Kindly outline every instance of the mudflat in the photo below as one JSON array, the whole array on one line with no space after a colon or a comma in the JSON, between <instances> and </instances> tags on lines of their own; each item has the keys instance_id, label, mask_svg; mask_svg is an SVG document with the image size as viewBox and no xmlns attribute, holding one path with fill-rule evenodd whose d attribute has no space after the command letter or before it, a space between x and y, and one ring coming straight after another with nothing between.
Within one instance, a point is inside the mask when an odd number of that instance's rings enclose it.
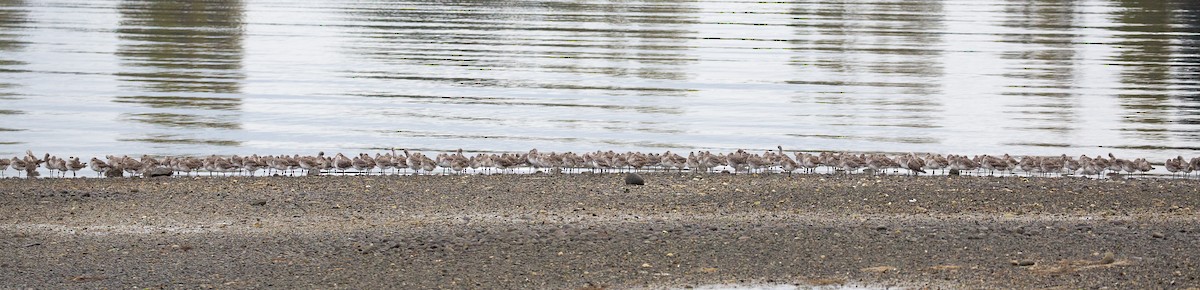
<instances>
[{"instance_id":1,"label":"mudflat","mask_svg":"<svg viewBox=\"0 0 1200 290\"><path fill-rule=\"evenodd\" d=\"M217 177L81 179L0 179L0 279L6 288L405 288L541 289L610 288L678 288L716 284L853 285L875 287L992 288L1184 288L1200 286L1200 206L1200 180L1097 180L1073 178L871 176L867 175L714 175L643 173L646 185L626 185L621 174L410 176Z\"/></svg>"}]
</instances>

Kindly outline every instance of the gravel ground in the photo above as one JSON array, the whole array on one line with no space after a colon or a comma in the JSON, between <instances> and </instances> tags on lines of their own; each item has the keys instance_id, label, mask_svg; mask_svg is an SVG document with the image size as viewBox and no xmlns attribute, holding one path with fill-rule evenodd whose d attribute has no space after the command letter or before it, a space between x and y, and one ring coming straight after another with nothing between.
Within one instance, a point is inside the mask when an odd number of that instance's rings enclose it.
<instances>
[{"instance_id":1,"label":"gravel ground","mask_svg":"<svg viewBox=\"0 0 1200 290\"><path fill-rule=\"evenodd\" d=\"M1197 180L1092 180L1075 178L850 176L812 175L734 175L645 174L645 186L624 185L622 174L579 174L571 175L355 176L110 179L1 179L0 188L0 281L13 288L401 288L548 289L603 288L669 288L716 284L861 285L879 287L986 288L1184 288L1200 286L1200 222L1197 218L1200 184Z\"/></svg>"}]
</instances>

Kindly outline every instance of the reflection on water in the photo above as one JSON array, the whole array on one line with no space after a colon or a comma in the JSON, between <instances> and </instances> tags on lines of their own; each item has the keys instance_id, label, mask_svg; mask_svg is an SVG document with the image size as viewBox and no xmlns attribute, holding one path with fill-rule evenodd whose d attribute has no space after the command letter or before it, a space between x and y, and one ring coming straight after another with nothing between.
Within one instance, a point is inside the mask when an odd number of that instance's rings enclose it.
<instances>
[{"instance_id":1,"label":"reflection on water","mask_svg":"<svg viewBox=\"0 0 1200 290\"><path fill-rule=\"evenodd\" d=\"M1182 78L1172 71L1172 65L1178 42L1175 33L1184 31L1172 27L1176 16L1177 1L1152 0L1148 1L1132 1L1120 3L1120 11L1112 16L1114 22L1123 24L1112 29L1119 32L1116 44L1120 49L1114 61L1122 67L1119 86L1124 91L1119 94L1120 105L1124 112L1121 118L1126 123L1120 130L1131 138L1155 141L1169 141L1174 133L1168 131L1167 123L1172 123L1181 100L1172 86L1183 85L1198 89L1196 76Z\"/></svg>"},{"instance_id":2,"label":"reflection on water","mask_svg":"<svg viewBox=\"0 0 1200 290\"><path fill-rule=\"evenodd\" d=\"M1080 121L1078 117L1080 97L1075 87L1077 74L1075 63L1079 57L1076 45L1079 41L1076 18L1081 11L1075 0L1036 1L1032 0L1015 0L1003 6L1004 12L1008 17L1001 23L1004 27L1012 29L1013 33L1006 33L1001 36L1001 43L1009 44L1001 55L1001 59L1008 60L1013 69L1002 74L1013 84L1005 87L1001 95L1015 100L1006 105L1005 112L1013 122L1005 126L1020 131L1039 131L1068 138L1049 139L1038 135L1016 135L1009 139L1010 144L1050 147L1071 147L1069 141Z\"/></svg>"},{"instance_id":3,"label":"reflection on water","mask_svg":"<svg viewBox=\"0 0 1200 290\"><path fill-rule=\"evenodd\" d=\"M121 44L116 54L122 59L123 71L117 73L118 79L129 84L123 90L140 95L117 96L114 102L138 105L155 110L148 111L138 110L122 114L122 120L151 125L143 137L119 139L125 141L164 144L193 144L235 146L241 144L235 140L211 139L195 136L197 129L241 130L239 110L241 105L241 83L245 76L242 71L243 45L243 3L239 0L168 1L148 0L126 0L118 8L121 16L120 27L117 31Z\"/></svg>"},{"instance_id":4,"label":"reflection on water","mask_svg":"<svg viewBox=\"0 0 1200 290\"><path fill-rule=\"evenodd\" d=\"M209 0L35 1L0 0L0 156L34 150L70 155L139 154L271 154L362 150L394 147L478 151L560 151L762 150L781 145L792 150L927 151L943 153L1078 154L1160 158L1195 154L1200 129L1200 2L1187 0L768 1L650 0L616 1L379 1Z\"/></svg>"},{"instance_id":5,"label":"reflection on water","mask_svg":"<svg viewBox=\"0 0 1200 290\"><path fill-rule=\"evenodd\" d=\"M793 18L795 39L790 40L794 53L789 63L794 66L800 79L788 80L789 84L800 85L801 93L792 101L809 109L799 116L803 122L820 124L829 129L825 132L788 134L796 137L927 144L940 143L942 137L935 134L916 133L924 130L878 130L890 127L930 129L940 128L942 106L936 96L943 92L938 80L943 77L942 63L943 35L936 32L944 30L942 2L869 2L815 1L796 4L789 13Z\"/></svg>"},{"instance_id":6,"label":"reflection on water","mask_svg":"<svg viewBox=\"0 0 1200 290\"><path fill-rule=\"evenodd\" d=\"M21 28L26 20L25 12L22 8L24 1L14 0L0 0L0 75L17 71L24 62L13 57L14 52L23 49L24 43L20 40ZM6 78L0 77L0 118L8 118L12 115L23 114L21 110L13 109L10 100L16 99L18 95L19 85L6 80ZM23 130L18 128L10 128L0 122L0 132L11 132ZM10 145L23 143L16 141L5 140L4 135L0 135L0 144L6 144Z\"/></svg>"}]
</instances>

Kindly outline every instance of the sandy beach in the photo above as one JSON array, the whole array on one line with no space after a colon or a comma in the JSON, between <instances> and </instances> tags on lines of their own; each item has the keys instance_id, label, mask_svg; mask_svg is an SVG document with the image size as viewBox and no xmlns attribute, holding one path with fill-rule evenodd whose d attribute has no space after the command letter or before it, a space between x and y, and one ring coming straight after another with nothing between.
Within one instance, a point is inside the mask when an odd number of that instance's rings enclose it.
<instances>
[{"instance_id":1,"label":"sandy beach","mask_svg":"<svg viewBox=\"0 0 1200 290\"><path fill-rule=\"evenodd\" d=\"M681 288L717 284L781 284L932 288L1054 288L1176 289L1200 286L1200 222L1197 218L1200 183L1194 179L1096 180L1073 178L871 176L867 175L707 175L647 173L645 186L624 185L620 174L417 176L205 177L86 179L0 179L0 281L12 288L456 288L480 289Z\"/></svg>"}]
</instances>

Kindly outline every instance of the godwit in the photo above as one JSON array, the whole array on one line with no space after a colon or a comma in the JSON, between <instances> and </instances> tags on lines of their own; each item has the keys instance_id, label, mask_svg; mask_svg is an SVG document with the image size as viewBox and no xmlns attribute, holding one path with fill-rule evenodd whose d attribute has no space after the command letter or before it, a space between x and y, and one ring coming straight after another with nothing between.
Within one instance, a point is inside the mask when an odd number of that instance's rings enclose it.
<instances>
[{"instance_id":1,"label":"godwit","mask_svg":"<svg viewBox=\"0 0 1200 290\"><path fill-rule=\"evenodd\" d=\"M97 172L97 177L100 177L103 173L111 168L110 165L99 159L94 156L90 161L90 167L93 171Z\"/></svg>"},{"instance_id":2,"label":"godwit","mask_svg":"<svg viewBox=\"0 0 1200 290\"><path fill-rule=\"evenodd\" d=\"M345 156L341 153L337 153L333 158L333 166L342 172L342 175L345 175L346 170L347 170L353 166L353 161Z\"/></svg>"},{"instance_id":3,"label":"godwit","mask_svg":"<svg viewBox=\"0 0 1200 290\"><path fill-rule=\"evenodd\" d=\"M1025 172L1031 176L1036 171L1040 171L1040 161L1038 157L1034 156L1026 156L1022 157L1019 165L1021 170Z\"/></svg>"},{"instance_id":4,"label":"godwit","mask_svg":"<svg viewBox=\"0 0 1200 290\"><path fill-rule=\"evenodd\" d=\"M396 166L396 174L400 174L401 170L408 168L408 152L404 152L404 156L396 155L396 150L392 148L391 153L391 160Z\"/></svg>"},{"instance_id":5,"label":"godwit","mask_svg":"<svg viewBox=\"0 0 1200 290\"><path fill-rule=\"evenodd\" d=\"M322 163L319 159L319 157L311 156L301 156L296 158L298 163L301 168L305 170L305 176L319 175L320 171L322 168Z\"/></svg>"},{"instance_id":6,"label":"godwit","mask_svg":"<svg viewBox=\"0 0 1200 290\"><path fill-rule=\"evenodd\" d=\"M42 163L46 161L45 158L39 159L33 155L31 151L27 150L27 154L22 161L23 161L23 169L25 172L27 178L32 178L37 176L37 169L40 165ZM46 154L47 159L50 155ZM15 164L13 167L16 168Z\"/></svg>"},{"instance_id":7,"label":"godwit","mask_svg":"<svg viewBox=\"0 0 1200 290\"><path fill-rule=\"evenodd\" d=\"M646 162L646 167L655 167L651 170L655 170L663 168L662 164L663 156L656 153L645 154Z\"/></svg>"},{"instance_id":8,"label":"godwit","mask_svg":"<svg viewBox=\"0 0 1200 290\"><path fill-rule=\"evenodd\" d=\"M1184 161L1182 156L1178 156L1175 158L1170 158L1165 161L1164 166L1167 171L1171 173L1174 178L1178 172L1182 171L1186 165Z\"/></svg>"},{"instance_id":9,"label":"godwit","mask_svg":"<svg viewBox=\"0 0 1200 290\"><path fill-rule=\"evenodd\" d=\"M26 171L27 169L28 164L23 160L16 157L13 157L10 162L10 166L15 170L18 172L18 177L20 177L21 172Z\"/></svg>"},{"instance_id":10,"label":"godwit","mask_svg":"<svg viewBox=\"0 0 1200 290\"><path fill-rule=\"evenodd\" d=\"M452 170L456 172L456 174L462 174L465 169L471 167L471 160L462 153L462 149L461 148L457 150L456 154L451 155L451 162L450 166ZM552 166L556 167L562 164L552 164Z\"/></svg>"},{"instance_id":11,"label":"godwit","mask_svg":"<svg viewBox=\"0 0 1200 290\"><path fill-rule=\"evenodd\" d=\"M143 165L144 166L155 167L160 165L160 162L156 159L148 155L143 154L140 161Z\"/></svg>"},{"instance_id":12,"label":"godwit","mask_svg":"<svg viewBox=\"0 0 1200 290\"><path fill-rule=\"evenodd\" d=\"M405 154L405 162L408 168L412 169L414 172L414 174L418 174L422 164L421 162L420 153L411 153L406 149L401 149Z\"/></svg>"},{"instance_id":13,"label":"godwit","mask_svg":"<svg viewBox=\"0 0 1200 290\"><path fill-rule=\"evenodd\" d=\"M944 157L936 154L926 153L924 157L922 158L926 165L923 169L930 170L944 170L949 164L948 160Z\"/></svg>"},{"instance_id":14,"label":"godwit","mask_svg":"<svg viewBox=\"0 0 1200 290\"><path fill-rule=\"evenodd\" d=\"M784 171L791 175L794 171L800 167L799 163L784 152L784 150L781 145L776 145L779 151L776 158L776 165L781 167L780 168Z\"/></svg>"},{"instance_id":15,"label":"godwit","mask_svg":"<svg viewBox=\"0 0 1200 290\"><path fill-rule=\"evenodd\" d=\"M865 166L870 169L873 174L883 173L885 168L889 168L889 162L892 161L885 156L878 154L872 154L864 158Z\"/></svg>"},{"instance_id":16,"label":"godwit","mask_svg":"<svg viewBox=\"0 0 1200 290\"><path fill-rule=\"evenodd\" d=\"M384 154L376 153L374 159L376 167L380 169L382 176L384 172L390 169L395 168L395 163L390 155Z\"/></svg>"},{"instance_id":17,"label":"godwit","mask_svg":"<svg viewBox=\"0 0 1200 290\"><path fill-rule=\"evenodd\" d=\"M4 176L5 172L9 167L11 163L10 159L6 159L0 158L0 177Z\"/></svg>"},{"instance_id":18,"label":"godwit","mask_svg":"<svg viewBox=\"0 0 1200 290\"><path fill-rule=\"evenodd\" d=\"M820 158L815 155L805 153L797 152L793 154L795 154L797 162L805 169L807 173L813 173L817 170L815 169L820 166L821 162Z\"/></svg>"},{"instance_id":19,"label":"godwit","mask_svg":"<svg viewBox=\"0 0 1200 290\"><path fill-rule=\"evenodd\" d=\"M577 171L581 166L585 163L583 158L577 154L571 152L567 152L562 155L562 159L563 167L573 172Z\"/></svg>"},{"instance_id":20,"label":"godwit","mask_svg":"<svg viewBox=\"0 0 1200 290\"><path fill-rule=\"evenodd\" d=\"M639 171L642 168L649 164L649 160L644 154L636 152L630 152L626 154L625 163L629 165L633 170L635 172Z\"/></svg>"},{"instance_id":21,"label":"godwit","mask_svg":"<svg viewBox=\"0 0 1200 290\"><path fill-rule=\"evenodd\" d=\"M1189 173L1193 171L1200 171L1200 157L1194 157L1187 163L1188 165L1185 170L1185 173Z\"/></svg>"},{"instance_id":22,"label":"godwit","mask_svg":"<svg viewBox=\"0 0 1200 290\"><path fill-rule=\"evenodd\" d=\"M50 156L48 153L44 159L42 159L46 161L46 167L49 171L52 177L58 177L55 174L55 170L62 174L63 177L65 177L65 172L67 171L66 162L56 156Z\"/></svg>"},{"instance_id":23,"label":"godwit","mask_svg":"<svg viewBox=\"0 0 1200 290\"><path fill-rule=\"evenodd\" d=\"M533 172L538 172L541 167L548 167L541 161L541 155L536 148L534 148L524 155L523 161L529 164L532 168Z\"/></svg>"},{"instance_id":24,"label":"godwit","mask_svg":"<svg viewBox=\"0 0 1200 290\"><path fill-rule=\"evenodd\" d=\"M196 157L189 156L184 158L181 162L181 168L187 170L189 176L193 171L199 177L199 172L204 166L204 160Z\"/></svg>"},{"instance_id":25,"label":"godwit","mask_svg":"<svg viewBox=\"0 0 1200 290\"><path fill-rule=\"evenodd\" d=\"M420 165L421 163L420 169L428 173L432 173L436 169L437 165L436 161L433 160L427 157L421 154L417 156L421 158ZM516 157L515 154L512 158L514 163L516 163Z\"/></svg>"},{"instance_id":26,"label":"godwit","mask_svg":"<svg viewBox=\"0 0 1200 290\"><path fill-rule=\"evenodd\" d=\"M619 172L626 167L630 166L625 157L610 150L604 154L608 160L609 159L610 166L615 169Z\"/></svg>"},{"instance_id":27,"label":"godwit","mask_svg":"<svg viewBox=\"0 0 1200 290\"><path fill-rule=\"evenodd\" d=\"M755 169L759 169L760 171L764 172L768 169L767 166L769 166L773 163L767 155L771 155L769 151L763 155L751 154L746 158L747 172L748 173Z\"/></svg>"},{"instance_id":28,"label":"godwit","mask_svg":"<svg viewBox=\"0 0 1200 290\"><path fill-rule=\"evenodd\" d=\"M898 162L901 167L910 170L910 173L915 176L919 173L927 173L923 168L925 167L925 162L914 154L910 153L909 155L905 156L900 156L900 161Z\"/></svg>"},{"instance_id":29,"label":"godwit","mask_svg":"<svg viewBox=\"0 0 1200 290\"><path fill-rule=\"evenodd\" d=\"M1072 175L1079 170L1082 166L1080 162L1067 156L1066 154L1062 154L1060 158L1064 161L1064 169L1068 175Z\"/></svg>"},{"instance_id":30,"label":"godwit","mask_svg":"<svg viewBox=\"0 0 1200 290\"><path fill-rule=\"evenodd\" d=\"M1060 158L1049 157L1040 158L1040 170L1047 174L1061 173L1064 168L1064 160Z\"/></svg>"},{"instance_id":31,"label":"godwit","mask_svg":"<svg viewBox=\"0 0 1200 290\"><path fill-rule=\"evenodd\" d=\"M87 163L80 162L79 158L73 156L69 158L67 165L68 169L72 172L72 176L75 177L77 176L77 171L87 167Z\"/></svg>"},{"instance_id":32,"label":"godwit","mask_svg":"<svg viewBox=\"0 0 1200 290\"><path fill-rule=\"evenodd\" d=\"M1154 168L1150 162L1144 158L1138 158L1133 161L1135 171L1144 174L1154 170Z\"/></svg>"},{"instance_id":33,"label":"godwit","mask_svg":"<svg viewBox=\"0 0 1200 290\"><path fill-rule=\"evenodd\" d=\"M675 168L678 172L682 172L682 169L688 165L688 158L679 155L670 151L666 151L663 155L659 163L661 167L668 171Z\"/></svg>"},{"instance_id":34,"label":"godwit","mask_svg":"<svg viewBox=\"0 0 1200 290\"><path fill-rule=\"evenodd\" d=\"M748 173L749 169L748 165L751 154L739 148L736 152L729 154L725 156L726 165L734 168L734 173L737 173L741 168L746 167Z\"/></svg>"},{"instance_id":35,"label":"godwit","mask_svg":"<svg viewBox=\"0 0 1200 290\"><path fill-rule=\"evenodd\" d=\"M358 171L365 171L366 175L370 175L372 170L376 165L373 159L368 155L364 153L360 153L359 156L354 157L351 162L353 167Z\"/></svg>"}]
</instances>

